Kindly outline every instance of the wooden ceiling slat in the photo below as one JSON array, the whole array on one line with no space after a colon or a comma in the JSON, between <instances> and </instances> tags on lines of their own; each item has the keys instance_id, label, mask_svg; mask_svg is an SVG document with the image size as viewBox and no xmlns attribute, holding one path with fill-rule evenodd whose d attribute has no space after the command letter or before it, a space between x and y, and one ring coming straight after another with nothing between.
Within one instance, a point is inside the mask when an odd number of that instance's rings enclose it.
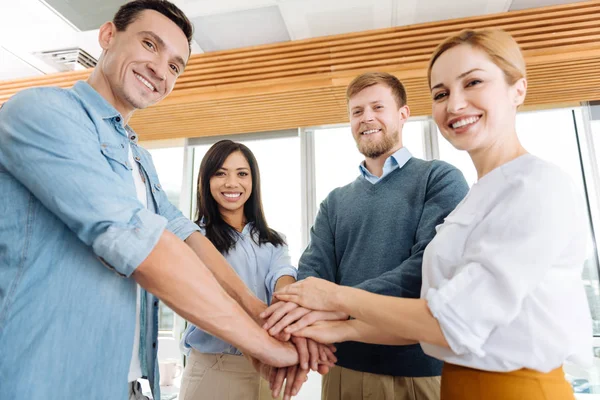
<instances>
[{"instance_id":1,"label":"wooden ceiling slat","mask_svg":"<svg viewBox=\"0 0 600 400\"><path fill-rule=\"evenodd\" d=\"M200 74L225 76L225 72L241 71L248 72L249 67L259 72L268 67L279 68L297 68L298 62L302 62L305 67L326 65L330 63L341 64L361 56L374 55L379 59L385 58L384 54L403 54L408 50L414 50L419 54L423 53L428 56L436 45L447 36L446 32L434 35L422 35L415 37L397 36L392 39L369 43L362 42L342 50L332 48L330 52L320 50L318 54L310 55L298 55L281 52L272 57L248 59L235 59L230 63L223 62L194 64L186 68L186 74L182 76L181 81L187 81ZM530 28L526 30L515 30L511 31L516 38L534 33L540 37L549 33L556 37L563 35L570 37L588 34L582 29L587 28L589 33L600 32L598 21L588 15L584 15L586 20L563 25L558 25Z\"/></svg>"},{"instance_id":2,"label":"wooden ceiling slat","mask_svg":"<svg viewBox=\"0 0 600 400\"><path fill-rule=\"evenodd\" d=\"M377 30L209 53L192 56L184 73L170 96L158 105L136 112L130 123L144 140L216 135L285 129L306 126L348 122L344 87L358 74L372 69L393 73L401 79L407 88L411 115L416 116L431 114L431 100L426 79L426 68L429 56L437 44L447 36L464 28L500 27L511 33L521 45L528 67L528 95L523 109L545 108L555 104L576 104L581 101L600 99L600 19L600 0L586 2ZM22 89L34 86L51 86L70 87L75 81L86 79L90 70L0 82L0 104Z\"/></svg>"}]
</instances>

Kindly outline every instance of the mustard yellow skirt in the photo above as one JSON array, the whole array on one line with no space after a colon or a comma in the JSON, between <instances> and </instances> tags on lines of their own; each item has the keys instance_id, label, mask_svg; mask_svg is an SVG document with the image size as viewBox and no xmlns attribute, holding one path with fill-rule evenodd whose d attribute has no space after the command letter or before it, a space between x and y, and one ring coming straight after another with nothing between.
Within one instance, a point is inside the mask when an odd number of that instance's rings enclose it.
<instances>
[{"instance_id":1,"label":"mustard yellow skirt","mask_svg":"<svg viewBox=\"0 0 600 400\"><path fill-rule=\"evenodd\" d=\"M441 389L441 400L574 400L573 389L565 379L562 367L556 369L547 373L542 373L534 370L524 369L511 372L489 372L445 363L443 367Z\"/></svg>"}]
</instances>

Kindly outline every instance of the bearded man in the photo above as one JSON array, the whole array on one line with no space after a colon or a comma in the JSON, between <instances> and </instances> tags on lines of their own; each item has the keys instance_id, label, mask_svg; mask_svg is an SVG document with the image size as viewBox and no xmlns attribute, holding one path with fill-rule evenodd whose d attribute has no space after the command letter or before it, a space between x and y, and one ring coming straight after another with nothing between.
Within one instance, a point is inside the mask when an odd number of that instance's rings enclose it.
<instances>
[{"instance_id":1,"label":"bearded man","mask_svg":"<svg viewBox=\"0 0 600 400\"><path fill-rule=\"evenodd\" d=\"M299 262L298 280L311 276L385 295L419 299L422 279L422 258L424 250L435 234L435 229L466 195L468 187L461 172L453 166L438 160L426 161L412 157L408 149L402 146L402 128L411 114L406 102L406 91L398 78L386 73L366 73L355 78L347 88L347 100L352 132L358 149L366 158L359 167L360 175L350 184L332 191L322 203L310 234L310 242ZM442 363L424 353L418 343L404 346L388 346L351 342L336 344L338 363L323 379L322 400L400 399L431 400L440 398L440 378ZM288 314L287 323L300 318L312 322L343 317L334 313L305 310L291 302L282 306L277 314Z\"/></svg>"}]
</instances>

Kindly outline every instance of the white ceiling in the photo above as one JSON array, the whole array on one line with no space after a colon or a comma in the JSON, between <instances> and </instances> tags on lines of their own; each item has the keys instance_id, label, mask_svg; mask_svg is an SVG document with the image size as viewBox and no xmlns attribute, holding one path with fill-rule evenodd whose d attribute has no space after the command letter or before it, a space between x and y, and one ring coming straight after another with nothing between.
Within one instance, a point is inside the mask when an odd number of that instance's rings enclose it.
<instances>
[{"instance_id":1,"label":"white ceiling","mask_svg":"<svg viewBox=\"0 0 600 400\"><path fill-rule=\"evenodd\" d=\"M331 35L478 15L557 4L571 3L578 0L322 0L173 0L196 24L195 42L192 48L195 53ZM83 32L52 8L43 0L0 0L0 80L11 79L56 72L54 68L37 58L33 53L75 47L80 47L96 58L100 55L100 48L97 43L97 29ZM72 5L74 9L84 9L105 4L104 0L61 0ZM98 26L104 21L95 21L100 13L88 12L76 21L79 26L83 17L87 26Z\"/></svg>"}]
</instances>

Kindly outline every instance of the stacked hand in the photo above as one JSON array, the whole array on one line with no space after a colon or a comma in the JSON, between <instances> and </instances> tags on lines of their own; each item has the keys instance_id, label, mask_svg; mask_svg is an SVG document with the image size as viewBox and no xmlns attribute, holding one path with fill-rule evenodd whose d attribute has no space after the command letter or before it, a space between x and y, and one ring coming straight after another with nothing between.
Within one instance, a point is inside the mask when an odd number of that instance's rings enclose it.
<instances>
[{"instance_id":1,"label":"stacked hand","mask_svg":"<svg viewBox=\"0 0 600 400\"><path fill-rule=\"evenodd\" d=\"M307 374L311 369L325 375L337 360L334 354L336 349L331 343L337 342L336 338L342 336L336 331L344 330L341 321L348 320L348 315L335 310L335 303L333 297L338 286L330 282L313 278L307 279L287 286L283 289L275 293L275 297L282 301L277 302L260 314L260 318L265 320L263 327L268 331L270 335L282 341L291 341L295 346L298 353L299 364L291 367L283 368L270 368L263 365L255 364L255 368L269 381L273 397L277 397L281 390L284 380L288 380L283 397L287 400L296 395L307 378ZM330 334L330 327L337 327L333 335Z\"/></svg>"}]
</instances>

